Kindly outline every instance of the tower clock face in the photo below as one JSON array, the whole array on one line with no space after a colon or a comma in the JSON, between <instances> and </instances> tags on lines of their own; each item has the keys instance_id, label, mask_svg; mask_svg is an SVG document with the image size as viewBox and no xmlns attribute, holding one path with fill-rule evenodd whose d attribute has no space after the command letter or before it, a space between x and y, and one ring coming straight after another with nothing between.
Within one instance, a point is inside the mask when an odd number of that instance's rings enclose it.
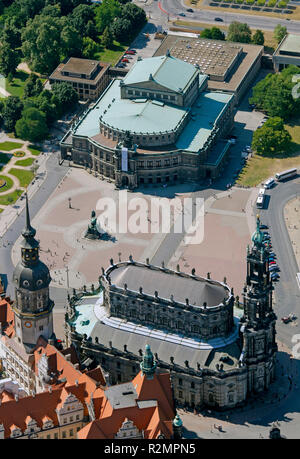
<instances>
[{"instance_id":1,"label":"tower clock face","mask_svg":"<svg viewBox=\"0 0 300 459\"><path fill-rule=\"evenodd\" d=\"M30 321L25 321L24 325L25 325L26 328L31 328L32 326L32 322Z\"/></svg>"}]
</instances>

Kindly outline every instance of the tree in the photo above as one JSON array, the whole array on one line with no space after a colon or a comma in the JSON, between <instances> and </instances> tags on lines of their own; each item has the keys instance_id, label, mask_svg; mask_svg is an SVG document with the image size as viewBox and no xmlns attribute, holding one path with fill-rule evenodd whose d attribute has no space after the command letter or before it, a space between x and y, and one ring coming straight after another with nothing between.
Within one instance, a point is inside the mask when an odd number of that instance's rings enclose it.
<instances>
[{"instance_id":1,"label":"tree","mask_svg":"<svg viewBox=\"0 0 300 459\"><path fill-rule=\"evenodd\" d=\"M113 38L111 30L110 31L109 27L106 27L104 31L101 39L102 43L105 48L109 48L112 46L113 42Z\"/></svg>"},{"instance_id":2,"label":"tree","mask_svg":"<svg viewBox=\"0 0 300 459\"><path fill-rule=\"evenodd\" d=\"M116 17L120 17L122 9L120 3L116 0L103 0L102 5L97 6L95 20L98 33L102 34L107 26L108 28L112 24Z\"/></svg>"},{"instance_id":3,"label":"tree","mask_svg":"<svg viewBox=\"0 0 300 459\"><path fill-rule=\"evenodd\" d=\"M227 40L230 41L244 43L250 43L251 41L251 31L249 27L246 23L241 23L239 22L235 21L230 24L228 31Z\"/></svg>"},{"instance_id":4,"label":"tree","mask_svg":"<svg viewBox=\"0 0 300 459\"><path fill-rule=\"evenodd\" d=\"M18 28L15 26L13 21L8 19L9 20L6 20L4 28L1 35L1 41L8 43L11 49L16 49L16 48L21 46L21 34Z\"/></svg>"},{"instance_id":5,"label":"tree","mask_svg":"<svg viewBox=\"0 0 300 459\"><path fill-rule=\"evenodd\" d=\"M80 57L82 53L83 41L81 36L72 25L66 24L63 28L61 34L61 52L64 53L64 56Z\"/></svg>"},{"instance_id":6,"label":"tree","mask_svg":"<svg viewBox=\"0 0 300 459\"><path fill-rule=\"evenodd\" d=\"M33 73L31 73L27 79L24 85L24 91L23 96L24 98L28 98L34 96L35 94L35 86L36 82L38 79L37 75Z\"/></svg>"},{"instance_id":7,"label":"tree","mask_svg":"<svg viewBox=\"0 0 300 459\"><path fill-rule=\"evenodd\" d=\"M23 109L23 104L19 97L14 96L10 96L5 100L4 105L4 107L2 111L2 116L4 123L5 128L10 132L14 130L17 120L21 118L21 114Z\"/></svg>"},{"instance_id":8,"label":"tree","mask_svg":"<svg viewBox=\"0 0 300 459\"><path fill-rule=\"evenodd\" d=\"M60 18L48 16L39 15L28 21L26 28L23 29L22 34L22 51L26 62L30 65L33 70L43 74L47 74L51 73L60 61L61 45L61 33L62 27Z\"/></svg>"},{"instance_id":9,"label":"tree","mask_svg":"<svg viewBox=\"0 0 300 459\"><path fill-rule=\"evenodd\" d=\"M274 34L273 35L278 44L279 43L280 43L287 33L287 28L285 26L281 26L279 23L275 28L274 30Z\"/></svg>"},{"instance_id":10,"label":"tree","mask_svg":"<svg viewBox=\"0 0 300 459\"><path fill-rule=\"evenodd\" d=\"M94 59L95 54L99 51L99 46L95 41L88 37L84 37L83 40L83 51L82 53L85 58L90 59Z\"/></svg>"},{"instance_id":11,"label":"tree","mask_svg":"<svg viewBox=\"0 0 300 459\"><path fill-rule=\"evenodd\" d=\"M18 51L14 50L10 46L6 41L2 41L0 45L0 72L6 77L10 74L15 75L17 66L18 66L20 60L19 57Z\"/></svg>"},{"instance_id":12,"label":"tree","mask_svg":"<svg viewBox=\"0 0 300 459\"><path fill-rule=\"evenodd\" d=\"M116 39L117 40L121 42L125 42L129 40L132 35L132 26L129 20L121 18L117 18L113 23L111 29Z\"/></svg>"},{"instance_id":13,"label":"tree","mask_svg":"<svg viewBox=\"0 0 300 459\"><path fill-rule=\"evenodd\" d=\"M207 28L202 31L201 30L200 36L201 38L205 38L217 40L225 40L225 35L220 29L216 27L212 27L211 29Z\"/></svg>"},{"instance_id":14,"label":"tree","mask_svg":"<svg viewBox=\"0 0 300 459\"><path fill-rule=\"evenodd\" d=\"M57 111L59 116L75 106L78 101L78 95L74 88L73 88L71 84L64 82L59 83L54 83L52 86L52 101L56 106Z\"/></svg>"},{"instance_id":15,"label":"tree","mask_svg":"<svg viewBox=\"0 0 300 459\"><path fill-rule=\"evenodd\" d=\"M73 10L69 17L69 21L82 36L84 36L88 35L87 32L87 25L91 20L92 24L93 24L95 13L93 7L89 5L81 4L80 4Z\"/></svg>"},{"instance_id":16,"label":"tree","mask_svg":"<svg viewBox=\"0 0 300 459\"><path fill-rule=\"evenodd\" d=\"M147 19L146 14L144 10L133 3L127 3L122 7L121 14L122 19L126 19L130 21L133 30L135 30L135 31L139 29L146 23Z\"/></svg>"},{"instance_id":17,"label":"tree","mask_svg":"<svg viewBox=\"0 0 300 459\"><path fill-rule=\"evenodd\" d=\"M292 143L291 142L291 136L284 126L283 120L279 117L275 117L269 119L262 127L254 132L252 143L252 147L254 151L261 155L266 156L276 156L286 154L290 151Z\"/></svg>"},{"instance_id":18,"label":"tree","mask_svg":"<svg viewBox=\"0 0 300 459\"><path fill-rule=\"evenodd\" d=\"M253 35L252 42L257 45L264 45L264 35L262 31L260 30L256 30L255 34Z\"/></svg>"},{"instance_id":19,"label":"tree","mask_svg":"<svg viewBox=\"0 0 300 459\"><path fill-rule=\"evenodd\" d=\"M27 140L34 142L44 139L48 133L48 127L46 121L46 116L43 112L33 107L27 109L23 111L22 116L16 123L15 129L18 137Z\"/></svg>"},{"instance_id":20,"label":"tree","mask_svg":"<svg viewBox=\"0 0 300 459\"><path fill-rule=\"evenodd\" d=\"M299 74L299 68L296 66L289 66L279 73L273 74L269 74L253 88L253 94L249 101L250 103L254 103L258 108L266 112L271 117L278 116L287 121L291 116L297 117L300 113L300 99L294 99L292 95L292 90L295 84L293 81L293 76Z\"/></svg>"}]
</instances>

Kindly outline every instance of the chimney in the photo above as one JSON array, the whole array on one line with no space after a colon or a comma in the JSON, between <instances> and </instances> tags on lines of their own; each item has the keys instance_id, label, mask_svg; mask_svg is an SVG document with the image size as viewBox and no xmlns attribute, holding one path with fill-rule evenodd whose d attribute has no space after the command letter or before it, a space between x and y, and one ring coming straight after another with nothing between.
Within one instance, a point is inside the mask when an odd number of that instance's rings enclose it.
<instances>
[{"instance_id":1,"label":"chimney","mask_svg":"<svg viewBox=\"0 0 300 459\"><path fill-rule=\"evenodd\" d=\"M78 388L78 380L76 378L75 382L75 384Z\"/></svg>"},{"instance_id":2,"label":"chimney","mask_svg":"<svg viewBox=\"0 0 300 459\"><path fill-rule=\"evenodd\" d=\"M69 362L71 362L71 354L66 354L65 357L65 359Z\"/></svg>"},{"instance_id":3,"label":"chimney","mask_svg":"<svg viewBox=\"0 0 300 459\"><path fill-rule=\"evenodd\" d=\"M15 394L15 401L18 402L19 398L18 394Z\"/></svg>"},{"instance_id":4,"label":"chimney","mask_svg":"<svg viewBox=\"0 0 300 459\"><path fill-rule=\"evenodd\" d=\"M80 363L75 363L74 366L75 369L78 370L79 370L80 365L78 364Z\"/></svg>"},{"instance_id":5,"label":"chimney","mask_svg":"<svg viewBox=\"0 0 300 459\"><path fill-rule=\"evenodd\" d=\"M52 386L49 386L48 390L50 394L51 392L52 394Z\"/></svg>"}]
</instances>

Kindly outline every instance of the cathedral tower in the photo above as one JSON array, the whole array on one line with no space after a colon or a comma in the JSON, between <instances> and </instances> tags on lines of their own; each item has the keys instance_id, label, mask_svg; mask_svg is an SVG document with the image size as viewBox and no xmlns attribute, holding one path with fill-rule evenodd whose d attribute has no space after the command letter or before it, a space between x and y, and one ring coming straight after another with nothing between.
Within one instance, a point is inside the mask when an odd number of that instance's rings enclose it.
<instances>
[{"instance_id":1,"label":"cathedral tower","mask_svg":"<svg viewBox=\"0 0 300 459\"><path fill-rule=\"evenodd\" d=\"M252 249L248 247L247 260L247 276L243 294L244 302L244 314L241 320L241 332L243 335L243 342L242 363L248 365L248 392L259 392L268 388L275 376L275 363L277 347L275 340L276 331L275 330L276 316L272 307L272 294L273 288L270 276L268 259L269 255L269 251L264 244L264 236L260 228L260 220L257 216L257 227L252 237Z\"/></svg>"},{"instance_id":2,"label":"cathedral tower","mask_svg":"<svg viewBox=\"0 0 300 459\"><path fill-rule=\"evenodd\" d=\"M13 275L13 280L15 287L15 302L13 306L15 314L15 327L17 339L24 347L27 353L32 353L38 339L41 335L47 340L53 337L53 323L52 310L54 305L53 301L49 298L49 286L51 279L48 267L39 259L39 243L35 238L36 230L31 226L28 205L28 198L26 193L26 222L25 227L22 233L23 239L21 245L21 259L15 268Z\"/></svg>"}]
</instances>

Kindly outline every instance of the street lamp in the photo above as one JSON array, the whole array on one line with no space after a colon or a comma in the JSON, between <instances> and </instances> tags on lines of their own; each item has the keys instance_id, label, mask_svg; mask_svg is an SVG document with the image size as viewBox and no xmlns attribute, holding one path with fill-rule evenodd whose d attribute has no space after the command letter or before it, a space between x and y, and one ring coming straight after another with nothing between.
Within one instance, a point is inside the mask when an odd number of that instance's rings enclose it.
<instances>
[{"instance_id":1,"label":"street lamp","mask_svg":"<svg viewBox=\"0 0 300 459\"><path fill-rule=\"evenodd\" d=\"M68 266L65 266L66 270L67 285L67 289L69 289L69 270Z\"/></svg>"},{"instance_id":2,"label":"street lamp","mask_svg":"<svg viewBox=\"0 0 300 459\"><path fill-rule=\"evenodd\" d=\"M71 203L71 198L70 197L68 198L69 204L69 208L71 209L72 208Z\"/></svg>"}]
</instances>

